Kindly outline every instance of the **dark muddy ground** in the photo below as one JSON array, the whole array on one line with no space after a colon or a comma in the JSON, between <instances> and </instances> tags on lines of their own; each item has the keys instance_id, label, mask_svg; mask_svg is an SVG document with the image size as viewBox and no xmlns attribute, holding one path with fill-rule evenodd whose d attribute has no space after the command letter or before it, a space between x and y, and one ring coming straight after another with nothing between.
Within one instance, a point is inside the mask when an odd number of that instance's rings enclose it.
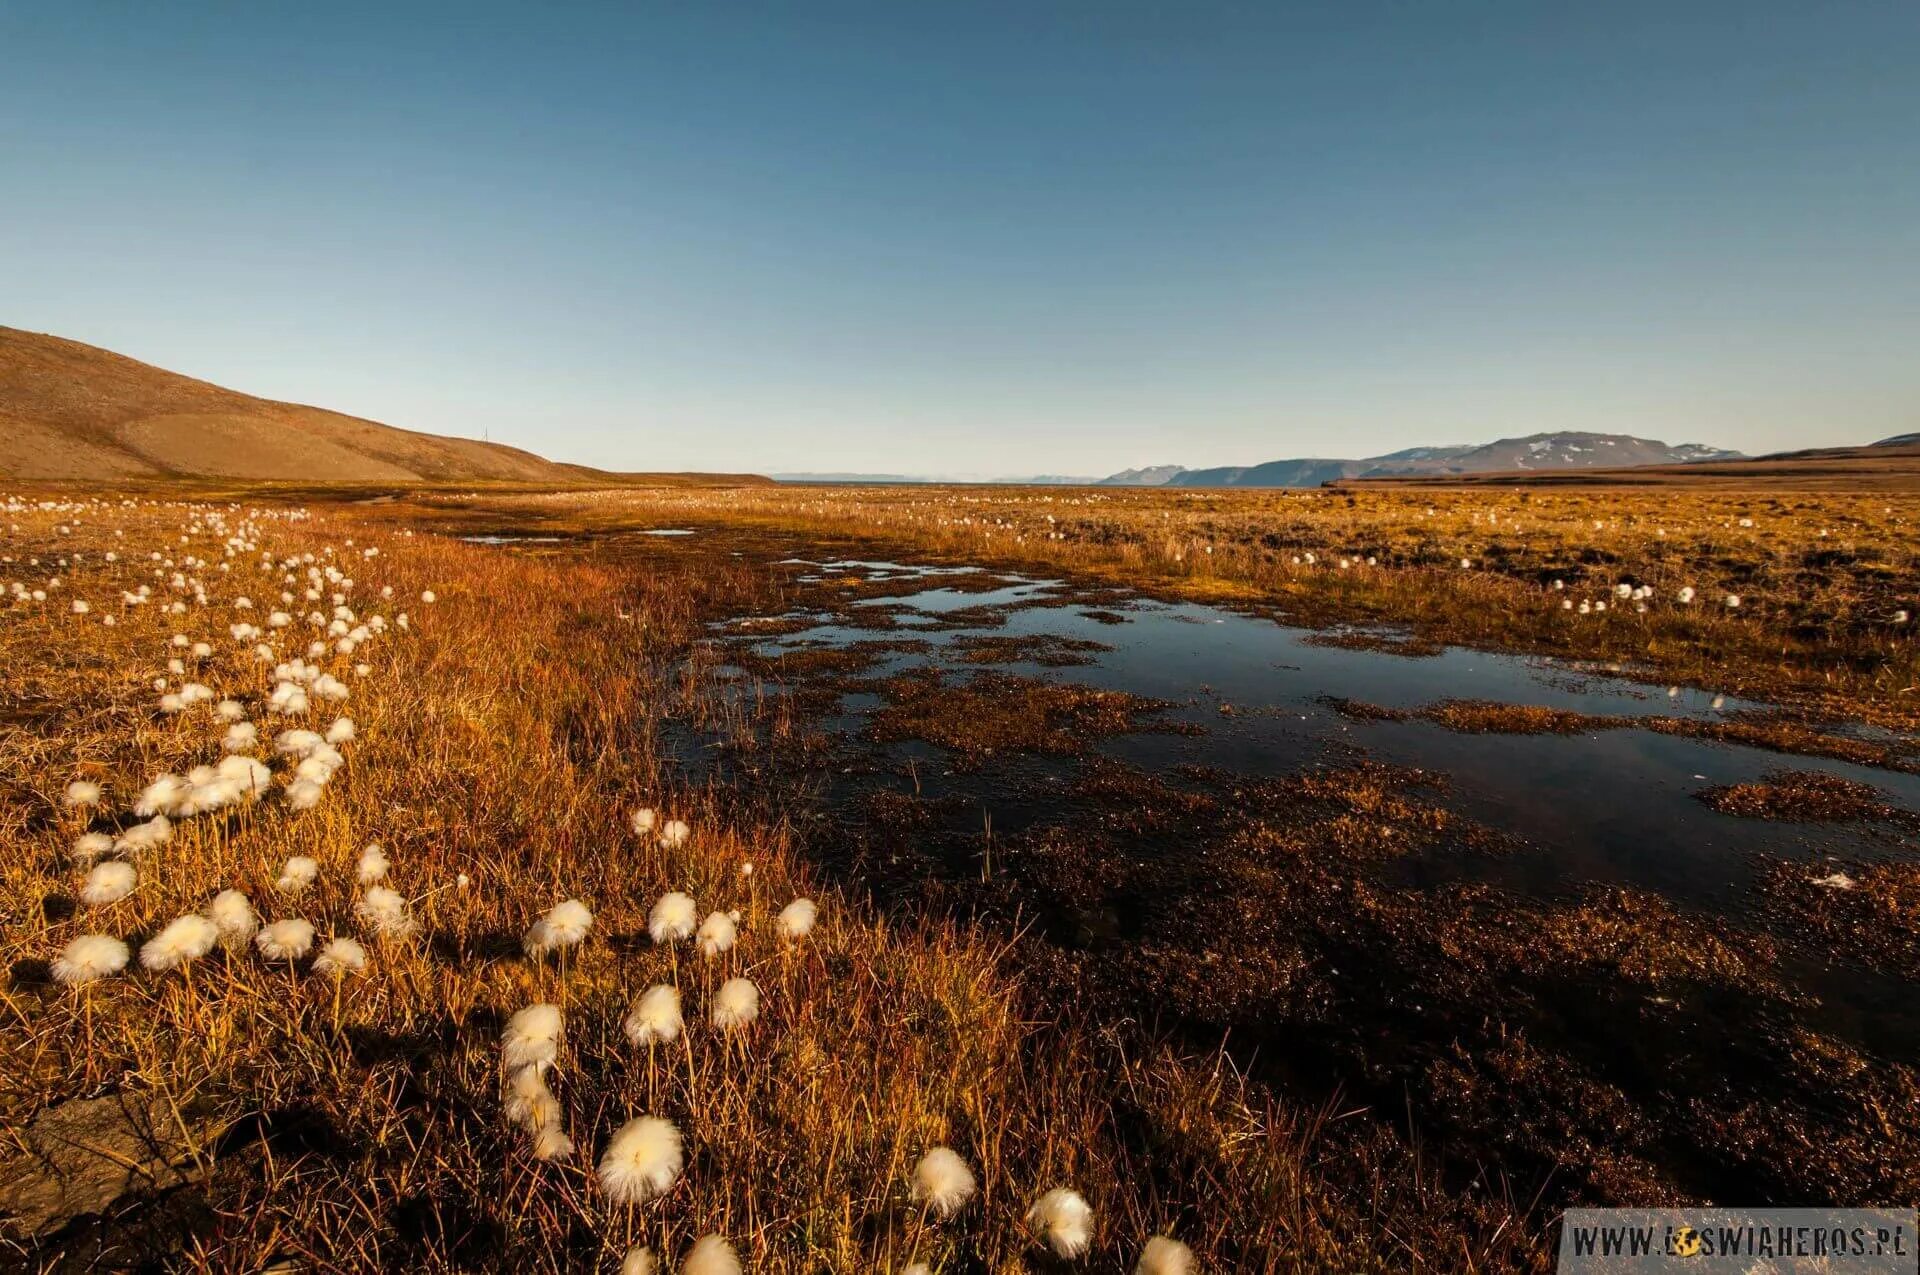
<instances>
[{"instance_id":1,"label":"dark muddy ground","mask_svg":"<svg viewBox=\"0 0 1920 1275\"><path fill-rule=\"evenodd\" d=\"M646 562L686 569L707 553L765 562L764 587L711 622L688 668L728 710L682 732L686 764L784 802L820 863L885 904L943 909L1018 933L1034 983L1115 1025L1226 1048L1277 1093L1338 1106L1329 1139L1388 1129L1419 1144L1463 1199L1491 1195L1537 1205L1695 1202L1862 1205L1920 1198L1920 902L1912 741L1832 723L1786 719L1760 705L1524 657L1401 645L1392 634L1289 630L1265 618L989 570L836 560L830 547L707 530L648 550Z\"/></svg>"}]
</instances>

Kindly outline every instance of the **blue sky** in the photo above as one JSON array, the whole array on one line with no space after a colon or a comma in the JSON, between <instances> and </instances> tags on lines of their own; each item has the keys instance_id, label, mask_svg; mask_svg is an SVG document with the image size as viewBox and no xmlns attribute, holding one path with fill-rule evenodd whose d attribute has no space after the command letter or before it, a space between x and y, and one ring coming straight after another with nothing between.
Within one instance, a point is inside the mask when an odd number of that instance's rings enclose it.
<instances>
[{"instance_id":1,"label":"blue sky","mask_svg":"<svg viewBox=\"0 0 1920 1275\"><path fill-rule=\"evenodd\" d=\"M1862 441L1920 427L1920 8L1916 3L1055 4L303 5L13 3L0 12L0 323L70 336L242 389L610 467L1090 474L1159 461L1219 465L1583 427L1758 449Z\"/></svg>"}]
</instances>

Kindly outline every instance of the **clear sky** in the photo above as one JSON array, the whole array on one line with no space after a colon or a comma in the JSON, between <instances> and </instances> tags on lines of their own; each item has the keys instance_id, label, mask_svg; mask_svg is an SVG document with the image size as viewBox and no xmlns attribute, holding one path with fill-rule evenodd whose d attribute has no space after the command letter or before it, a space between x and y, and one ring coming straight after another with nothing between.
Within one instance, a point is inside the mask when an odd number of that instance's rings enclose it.
<instances>
[{"instance_id":1,"label":"clear sky","mask_svg":"<svg viewBox=\"0 0 1920 1275\"><path fill-rule=\"evenodd\" d=\"M1241 464L1581 427L1758 449L1867 440L1920 427L1920 4L1912 0L1410 3L792 3L571 4L16 2L0 5L0 323L66 335L245 390L611 467L1094 474L1143 463Z\"/></svg>"}]
</instances>

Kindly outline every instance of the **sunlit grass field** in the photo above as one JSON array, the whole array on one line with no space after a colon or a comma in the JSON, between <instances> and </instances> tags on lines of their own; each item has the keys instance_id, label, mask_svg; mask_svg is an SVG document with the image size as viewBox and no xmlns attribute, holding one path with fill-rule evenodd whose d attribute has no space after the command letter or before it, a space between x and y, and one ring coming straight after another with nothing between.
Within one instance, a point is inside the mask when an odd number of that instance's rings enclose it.
<instances>
[{"instance_id":1,"label":"sunlit grass field","mask_svg":"<svg viewBox=\"0 0 1920 1275\"><path fill-rule=\"evenodd\" d=\"M0 900L7 963L4 1120L10 1163L10 1264L314 1270L661 1269L816 1271L1134 1269L1157 1235L1145 1271L1260 1269L1508 1265L1531 1250L1504 1201L1448 1197L1392 1139L1323 1162L1314 1130L1331 1112L1286 1110L1250 1093L1223 1058L1124 1048L1046 997L1045 971L1013 968L1000 942L939 917L878 917L811 879L749 793L680 787L655 731L667 705L700 713L674 675L702 601L730 586L723 573L652 573L511 555L416 532L394 510L107 499L10 503L0 618L0 775L4 775ZM74 1218L31 1155L60 1142L62 1115L103 1094L138 1113L152 1151L119 1200ZM672 1123L683 1161L641 1202L599 1168L616 1130L641 1115ZM563 1027L537 1073L550 1104L529 1117L501 1049L509 1017L533 1005L556 1006ZM650 910L670 890L736 922L737 942L715 954L648 935ZM686 1024L675 1040L635 1046L622 1024L645 989L676 987ZM976 1186L943 1211L914 1170L935 1147L952 1148ZM567 899L591 914L580 941L528 955L527 932ZM754 984L758 1017L729 1030L711 1020L728 979ZM256 758L270 778L237 790L208 769L235 755ZM774 918L797 897L815 901L820 920L804 937L784 937ZM264 929L249 935L212 901L237 890ZM96 865L130 865L130 891L90 890ZM70 945L90 934L125 943L125 967ZM219 936L197 947L181 919L211 910Z\"/></svg>"}]
</instances>

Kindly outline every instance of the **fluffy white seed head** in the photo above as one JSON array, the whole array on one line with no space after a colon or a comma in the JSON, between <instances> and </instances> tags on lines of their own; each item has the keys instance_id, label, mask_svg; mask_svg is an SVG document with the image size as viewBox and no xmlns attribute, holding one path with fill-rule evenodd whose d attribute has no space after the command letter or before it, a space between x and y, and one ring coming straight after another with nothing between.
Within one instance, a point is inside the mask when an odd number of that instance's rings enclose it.
<instances>
[{"instance_id":1,"label":"fluffy white seed head","mask_svg":"<svg viewBox=\"0 0 1920 1275\"><path fill-rule=\"evenodd\" d=\"M654 1116L642 1116L629 1121L612 1136L599 1162L597 1179L603 1192L615 1203L641 1204L666 1192L679 1176L684 1161L681 1134L669 1121Z\"/></svg>"},{"instance_id":2,"label":"fluffy white seed head","mask_svg":"<svg viewBox=\"0 0 1920 1275\"><path fill-rule=\"evenodd\" d=\"M645 1246L635 1245L627 1250L622 1260L619 1275L656 1275L657 1263L652 1251Z\"/></svg>"},{"instance_id":3,"label":"fluffy white seed head","mask_svg":"<svg viewBox=\"0 0 1920 1275\"><path fill-rule=\"evenodd\" d=\"M363 851L358 861L356 869L357 880L363 885L370 885L385 879L390 867L390 861L379 844L369 844Z\"/></svg>"},{"instance_id":4,"label":"fluffy white seed head","mask_svg":"<svg viewBox=\"0 0 1920 1275\"><path fill-rule=\"evenodd\" d=\"M216 926L221 944L228 946L236 946L250 940L258 929L258 919L246 895L234 888L217 893L206 910L206 916Z\"/></svg>"},{"instance_id":5,"label":"fluffy white seed head","mask_svg":"<svg viewBox=\"0 0 1920 1275\"><path fill-rule=\"evenodd\" d=\"M149 970L162 971L173 969L204 956L211 951L218 938L218 931L213 923L200 914L188 914L176 918L145 944L140 951L140 963Z\"/></svg>"},{"instance_id":6,"label":"fluffy white seed head","mask_svg":"<svg viewBox=\"0 0 1920 1275\"><path fill-rule=\"evenodd\" d=\"M725 1239L716 1234L708 1234L697 1241L681 1266L681 1275L740 1275L742 1267L734 1250Z\"/></svg>"},{"instance_id":7,"label":"fluffy white seed head","mask_svg":"<svg viewBox=\"0 0 1920 1275\"><path fill-rule=\"evenodd\" d=\"M501 1037L502 1064L511 1072L528 1067L545 1068L556 1060L564 1029L563 1013L558 1006L550 1003L539 1003L520 1010L511 1017Z\"/></svg>"},{"instance_id":8,"label":"fluffy white seed head","mask_svg":"<svg viewBox=\"0 0 1920 1275\"><path fill-rule=\"evenodd\" d=\"M532 1156L537 1160L545 1162L562 1162L571 1158L574 1151L574 1143L557 1121L542 1124L533 1132Z\"/></svg>"},{"instance_id":9,"label":"fluffy white seed head","mask_svg":"<svg viewBox=\"0 0 1920 1275\"><path fill-rule=\"evenodd\" d=\"M710 1012L712 1025L722 1030L733 1030L747 1027L757 1018L759 1011L759 993L755 984L746 978L733 978L724 983L715 995Z\"/></svg>"},{"instance_id":10,"label":"fluffy white seed head","mask_svg":"<svg viewBox=\"0 0 1920 1275\"><path fill-rule=\"evenodd\" d=\"M63 800L66 808L75 809L97 806L101 798L102 792L100 785L90 781L77 780L68 784L64 792Z\"/></svg>"},{"instance_id":11,"label":"fluffy white seed head","mask_svg":"<svg viewBox=\"0 0 1920 1275\"><path fill-rule=\"evenodd\" d=\"M114 841L110 835L98 832L91 832L80 835L74 842L69 856L76 862L83 865L88 864L113 851Z\"/></svg>"},{"instance_id":12,"label":"fluffy white seed head","mask_svg":"<svg viewBox=\"0 0 1920 1275\"><path fill-rule=\"evenodd\" d=\"M737 926L728 914L713 911L701 924L697 934L697 945L702 957L713 958L731 949L734 945L737 935Z\"/></svg>"},{"instance_id":13,"label":"fluffy white seed head","mask_svg":"<svg viewBox=\"0 0 1920 1275\"><path fill-rule=\"evenodd\" d=\"M417 924L409 910L406 900L395 891L387 887L375 885L367 889L355 906L356 917L375 935L383 938L404 939L416 932Z\"/></svg>"},{"instance_id":14,"label":"fluffy white seed head","mask_svg":"<svg viewBox=\"0 0 1920 1275\"><path fill-rule=\"evenodd\" d=\"M316 807L324 795L325 790L324 783L311 778L297 778L285 789L285 800L288 807L297 812L303 812Z\"/></svg>"},{"instance_id":15,"label":"fluffy white seed head","mask_svg":"<svg viewBox=\"0 0 1920 1275\"><path fill-rule=\"evenodd\" d=\"M634 1005L624 1020L623 1029L628 1040L636 1046L672 1041L679 1036L683 1025L679 991L673 985L660 984L649 988Z\"/></svg>"},{"instance_id":16,"label":"fluffy white seed head","mask_svg":"<svg viewBox=\"0 0 1920 1275\"><path fill-rule=\"evenodd\" d=\"M569 899L553 907L530 928L522 943L527 955L536 957L577 945L585 940L594 920L591 911L579 899Z\"/></svg>"},{"instance_id":17,"label":"fluffy white seed head","mask_svg":"<svg viewBox=\"0 0 1920 1275\"><path fill-rule=\"evenodd\" d=\"M325 742L331 745L338 746L356 739L357 729L352 719L343 716L335 720L325 733Z\"/></svg>"},{"instance_id":18,"label":"fluffy white seed head","mask_svg":"<svg viewBox=\"0 0 1920 1275\"><path fill-rule=\"evenodd\" d=\"M671 892L659 898L649 913L649 932L655 944L664 944L686 939L694 933L697 922L697 909L694 900L684 893Z\"/></svg>"},{"instance_id":19,"label":"fluffy white seed head","mask_svg":"<svg viewBox=\"0 0 1920 1275\"><path fill-rule=\"evenodd\" d=\"M315 934L314 926L304 919L288 918L266 925L256 935L254 941L262 956L275 961L295 961L305 956L311 947Z\"/></svg>"},{"instance_id":20,"label":"fluffy white seed head","mask_svg":"<svg viewBox=\"0 0 1920 1275\"><path fill-rule=\"evenodd\" d=\"M354 939L345 937L335 937L327 943L316 958L312 967L315 973L339 976L362 973L367 966L368 958L364 947Z\"/></svg>"},{"instance_id":21,"label":"fluffy white seed head","mask_svg":"<svg viewBox=\"0 0 1920 1275\"><path fill-rule=\"evenodd\" d=\"M657 821L657 814L652 808L641 808L633 811L630 817L630 826L636 835L644 837L650 835L655 828Z\"/></svg>"},{"instance_id":22,"label":"fluffy white seed head","mask_svg":"<svg viewBox=\"0 0 1920 1275\"><path fill-rule=\"evenodd\" d=\"M312 884L320 868L316 860L307 856L293 856L287 860L276 883L276 889L286 894L298 894Z\"/></svg>"},{"instance_id":23,"label":"fluffy white seed head","mask_svg":"<svg viewBox=\"0 0 1920 1275\"><path fill-rule=\"evenodd\" d=\"M1055 1188L1045 1193L1034 1202L1026 1216L1027 1225L1061 1258L1070 1260L1082 1256L1091 1246L1092 1210L1083 1197L1071 1189Z\"/></svg>"},{"instance_id":24,"label":"fluffy white seed head","mask_svg":"<svg viewBox=\"0 0 1920 1275\"><path fill-rule=\"evenodd\" d=\"M119 939L109 935L94 934L79 936L69 942L52 964L52 975L61 985L79 985L117 974L127 966L130 955L127 945Z\"/></svg>"},{"instance_id":25,"label":"fluffy white seed head","mask_svg":"<svg viewBox=\"0 0 1920 1275\"><path fill-rule=\"evenodd\" d=\"M1168 1236L1154 1236L1148 1240L1136 1265L1134 1275L1195 1275L1197 1264L1194 1255L1188 1246Z\"/></svg>"},{"instance_id":26,"label":"fluffy white seed head","mask_svg":"<svg viewBox=\"0 0 1920 1275\"><path fill-rule=\"evenodd\" d=\"M166 843L172 838L172 824L165 815L156 815L150 820L124 829L115 843L115 849L127 853L137 853L153 849Z\"/></svg>"},{"instance_id":27,"label":"fluffy white seed head","mask_svg":"<svg viewBox=\"0 0 1920 1275\"><path fill-rule=\"evenodd\" d=\"M923 1204L939 1219L951 1218L971 1200L977 1189L974 1174L958 1154L948 1147L938 1146L925 1153L913 1169L911 1195L914 1200Z\"/></svg>"},{"instance_id":28,"label":"fluffy white seed head","mask_svg":"<svg viewBox=\"0 0 1920 1275\"><path fill-rule=\"evenodd\" d=\"M118 861L110 861L97 864L90 870L80 893L81 900L90 906L104 906L120 901L132 893L137 883L137 872L132 864Z\"/></svg>"},{"instance_id":29,"label":"fluffy white seed head","mask_svg":"<svg viewBox=\"0 0 1920 1275\"><path fill-rule=\"evenodd\" d=\"M817 919L818 910L816 904L810 899L801 898L791 901L776 917L776 928L782 937L795 941L805 938L811 931Z\"/></svg>"},{"instance_id":30,"label":"fluffy white seed head","mask_svg":"<svg viewBox=\"0 0 1920 1275\"><path fill-rule=\"evenodd\" d=\"M258 729L250 722L237 722L229 727L222 741L222 749L229 753L240 753L252 750L258 743Z\"/></svg>"},{"instance_id":31,"label":"fluffy white seed head","mask_svg":"<svg viewBox=\"0 0 1920 1275\"><path fill-rule=\"evenodd\" d=\"M692 834L688 824L683 821L676 819L667 821L659 833L659 841L666 849L677 849L686 844Z\"/></svg>"},{"instance_id":32,"label":"fluffy white seed head","mask_svg":"<svg viewBox=\"0 0 1920 1275\"><path fill-rule=\"evenodd\" d=\"M528 1065L508 1072L503 1088L503 1113L509 1121L522 1126L532 1133L549 1124L557 1124L559 1117L558 1103L545 1081L542 1066Z\"/></svg>"}]
</instances>

